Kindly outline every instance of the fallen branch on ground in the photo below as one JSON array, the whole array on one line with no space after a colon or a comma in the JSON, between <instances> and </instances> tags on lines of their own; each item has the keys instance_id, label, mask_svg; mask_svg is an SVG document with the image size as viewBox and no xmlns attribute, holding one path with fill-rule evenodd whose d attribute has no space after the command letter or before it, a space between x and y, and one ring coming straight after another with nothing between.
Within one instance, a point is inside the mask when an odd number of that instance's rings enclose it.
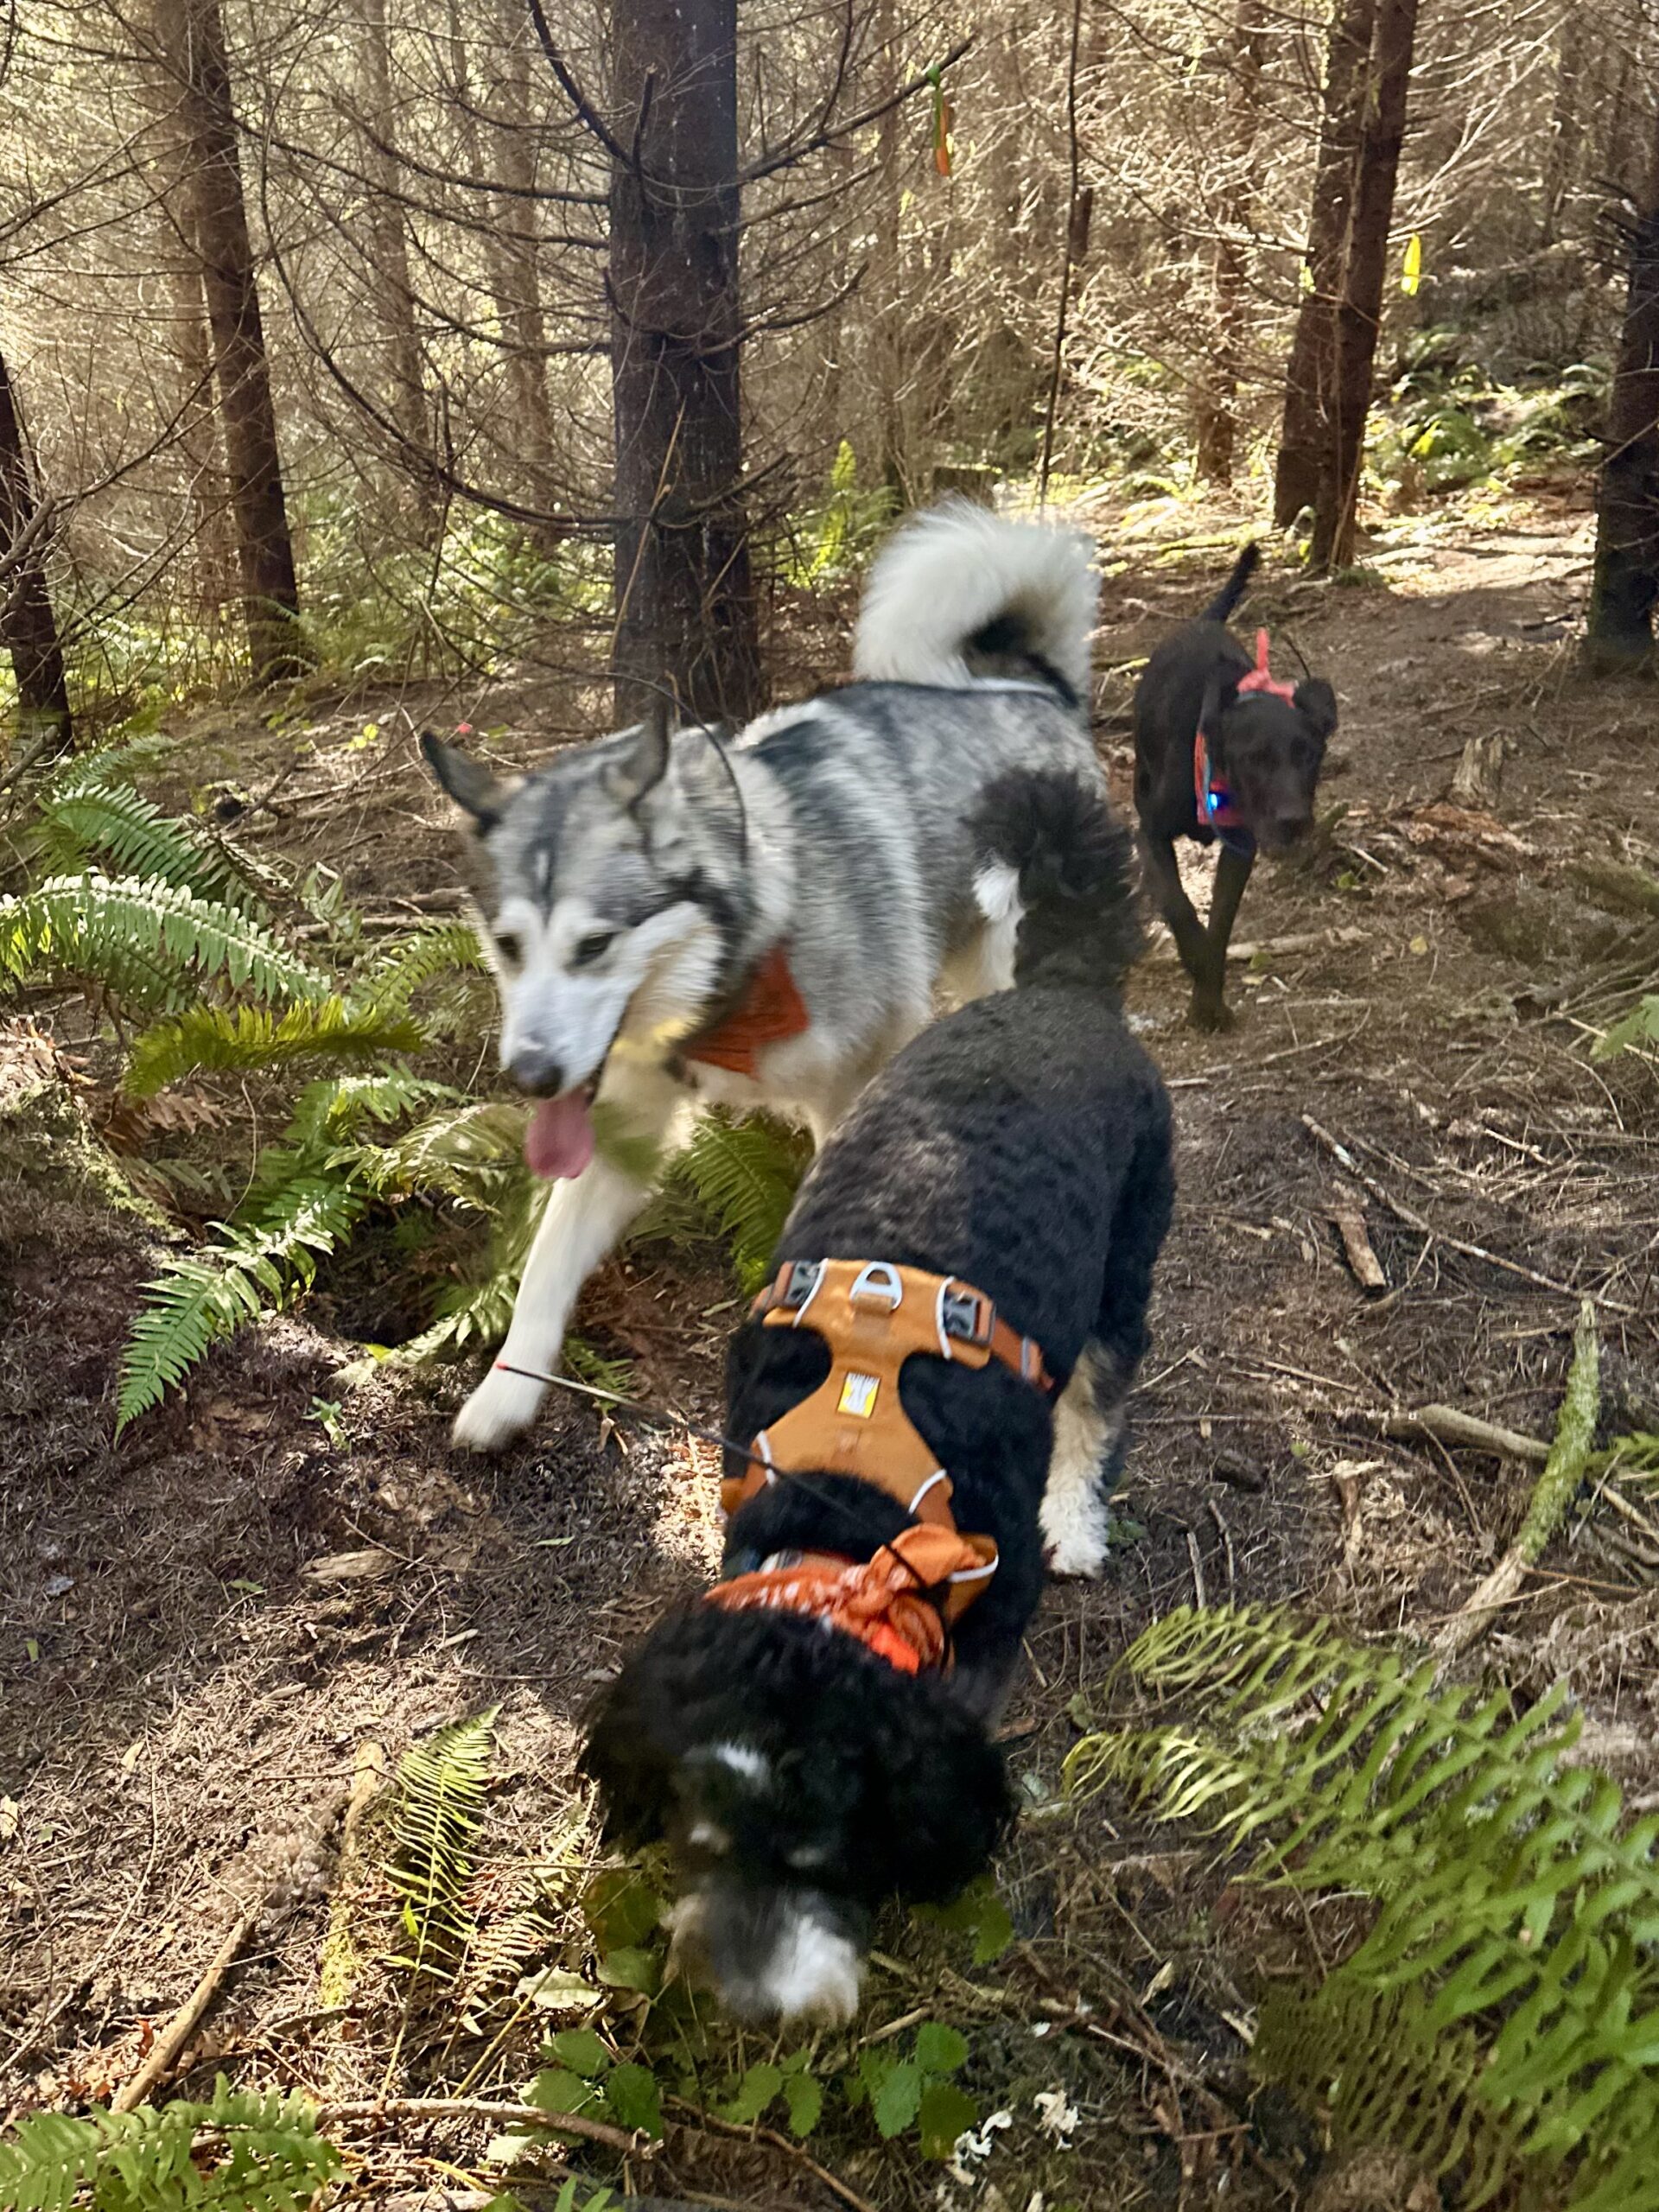
<instances>
[{"instance_id":1,"label":"fallen branch on ground","mask_svg":"<svg viewBox=\"0 0 1659 2212\"><path fill-rule=\"evenodd\" d=\"M156 2037L144 2063L111 2099L111 2111L126 2113L143 2102L168 2074L220 1987L241 1949L257 1923L264 1905L263 1900L240 1915L226 1937L214 1958L189 1995Z\"/></svg>"},{"instance_id":2,"label":"fallen branch on ground","mask_svg":"<svg viewBox=\"0 0 1659 2212\"><path fill-rule=\"evenodd\" d=\"M810 2172L854 2212L874 2212L868 2202L817 2161L799 2145L773 2128L753 2123L741 2124L727 2121L677 2096L670 2095L664 2100L665 2105L686 2114L690 2126L747 2141L760 2140L785 2152Z\"/></svg>"},{"instance_id":3,"label":"fallen branch on ground","mask_svg":"<svg viewBox=\"0 0 1659 2212\"><path fill-rule=\"evenodd\" d=\"M1387 1276L1370 1243L1357 1195L1350 1186L1339 1183L1330 1211L1351 1271L1368 1297L1378 1297L1388 1289Z\"/></svg>"},{"instance_id":4,"label":"fallen branch on ground","mask_svg":"<svg viewBox=\"0 0 1659 2212\"><path fill-rule=\"evenodd\" d=\"M1247 941L1230 946L1228 961L1246 963L1259 957L1274 958L1300 953L1326 950L1338 950L1370 941L1370 932L1356 927L1340 927L1329 930L1300 933L1257 941ZM1173 939L1165 935L1154 944L1147 957L1153 963L1173 963L1179 958Z\"/></svg>"},{"instance_id":5,"label":"fallen branch on ground","mask_svg":"<svg viewBox=\"0 0 1659 2212\"><path fill-rule=\"evenodd\" d=\"M458 2097L429 2098L395 2098L325 2103L317 2107L317 2125L325 2128L346 2123L373 2123L384 2120L411 2125L448 2119L471 2119L493 2126L548 2129L591 2140L636 2157L654 2157L658 2146L640 2132L626 2130L577 2114L550 2111L528 2104Z\"/></svg>"},{"instance_id":6,"label":"fallen branch on ground","mask_svg":"<svg viewBox=\"0 0 1659 2212\"><path fill-rule=\"evenodd\" d=\"M1458 1445L1541 1465L1548 1460L1550 1446L1542 1440L1488 1421L1449 1406L1433 1402L1410 1412L1393 1412L1372 1416L1385 1436L1407 1439L1424 1433L1443 1443Z\"/></svg>"},{"instance_id":7,"label":"fallen branch on ground","mask_svg":"<svg viewBox=\"0 0 1659 2212\"><path fill-rule=\"evenodd\" d=\"M1495 1569L1478 1585L1459 1613L1440 1630L1433 1647L1442 1657L1455 1657L1485 1632L1495 1612L1516 1593L1526 1574L1559 1528L1583 1479L1591 1452L1600 1404L1598 1344L1593 1306L1585 1300L1575 1334L1574 1352L1554 1440L1520 1532Z\"/></svg>"},{"instance_id":8,"label":"fallen branch on ground","mask_svg":"<svg viewBox=\"0 0 1659 2212\"><path fill-rule=\"evenodd\" d=\"M1304 1113L1300 1118L1306 1130L1370 1194L1405 1224L1447 1249L1488 1264L1560 1296L1582 1300L1609 1312L1630 1316L1638 1310L1629 1303L1561 1282L1472 1243L1459 1239L1433 1225L1427 1218L1392 1194L1360 1166L1351 1150L1310 1116Z\"/></svg>"}]
</instances>

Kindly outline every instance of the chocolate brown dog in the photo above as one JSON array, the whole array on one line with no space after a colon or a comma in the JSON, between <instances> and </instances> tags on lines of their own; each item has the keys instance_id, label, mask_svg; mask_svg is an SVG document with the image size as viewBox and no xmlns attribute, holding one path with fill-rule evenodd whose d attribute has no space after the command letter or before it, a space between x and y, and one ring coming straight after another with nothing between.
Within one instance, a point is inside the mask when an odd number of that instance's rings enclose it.
<instances>
[{"instance_id":1,"label":"chocolate brown dog","mask_svg":"<svg viewBox=\"0 0 1659 2212\"><path fill-rule=\"evenodd\" d=\"M1230 1023L1224 1001L1225 958L1234 920L1258 849L1271 855L1288 849L1308 829L1326 741L1337 725L1337 702L1331 684L1314 677L1294 686L1273 679L1267 668L1267 632L1259 632L1255 663L1224 626L1242 598L1260 557L1254 543L1243 548L1224 588L1199 618L1184 626L1154 652L1138 685L1134 703L1136 764L1135 794L1147 878L1193 983L1191 1019L1198 1028L1217 1029ZM1207 924L1201 925L1179 880L1173 841L1182 836L1222 844Z\"/></svg>"}]
</instances>

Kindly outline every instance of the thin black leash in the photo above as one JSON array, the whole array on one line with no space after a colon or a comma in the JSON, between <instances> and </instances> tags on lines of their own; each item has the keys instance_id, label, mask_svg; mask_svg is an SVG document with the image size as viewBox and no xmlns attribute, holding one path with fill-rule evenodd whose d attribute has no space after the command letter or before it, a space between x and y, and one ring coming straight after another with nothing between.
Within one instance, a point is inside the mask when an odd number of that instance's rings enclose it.
<instances>
[{"instance_id":1,"label":"thin black leash","mask_svg":"<svg viewBox=\"0 0 1659 2212\"><path fill-rule=\"evenodd\" d=\"M648 1428L662 1432L677 1427L695 1438L732 1452L760 1466L771 1467L761 1455L720 1433L703 1429L674 1410L659 1412L602 1387L586 1384L569 1376L529 1370L499 1359L493 1364L497 1370L586 1396L624 1414Z\"/></svg>"},{"instance_id":2,"label":"thin black leash","mask_svg":"<svg viewBox=\"0 0 1659 2212\"><path fill-rule=\"evenodd\" d=\"M650 1429L663 1431L677 1427L701 1441L715 1446L766 1470L772 1482L797 1484L818 1504L830 1506L863 1534L864 1523L855 1510L832 1493L811 1487L791 1471L779 1468L759 1453L720 1433L702 1428L677 1412L656 1410L603 1388L583 1383L569 1376L527 1369L498 1359L494 1363L495 1369L588 1397L620 1412Z\"/></svg>"}]
</instances>

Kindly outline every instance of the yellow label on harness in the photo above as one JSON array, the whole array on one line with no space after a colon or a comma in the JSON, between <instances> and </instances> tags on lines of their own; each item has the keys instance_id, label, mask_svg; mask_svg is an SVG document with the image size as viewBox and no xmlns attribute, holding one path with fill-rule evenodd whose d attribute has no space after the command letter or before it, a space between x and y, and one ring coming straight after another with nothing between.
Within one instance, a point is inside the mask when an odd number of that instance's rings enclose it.
<instances>
[{"instance_id":1,"label":"yellow label on harness","mask_svg":"<svg viewBox=\"0 0 1659 2212\"><path fill-rule=\"evenodd\" d=\"M863 1419L870 1419L875 1405L879 1389L879 1380L876 1376L849 1371L843 1384L836 1410Z\"/></svg>"}]
</instances>

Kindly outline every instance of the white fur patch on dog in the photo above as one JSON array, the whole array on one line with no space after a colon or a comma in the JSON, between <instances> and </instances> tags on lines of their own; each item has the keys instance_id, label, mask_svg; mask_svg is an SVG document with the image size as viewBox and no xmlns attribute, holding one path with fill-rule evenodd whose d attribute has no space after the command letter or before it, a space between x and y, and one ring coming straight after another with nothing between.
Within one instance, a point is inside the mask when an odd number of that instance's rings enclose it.
<instances>
[{"instance_id":1,"label":"white fur patch on dog","mask_svg":"<svg viewBox=\"0 0 1659 2212\"><path fill-rule=\"evenodd\" d=\"M756 1788L764 1787L770 1779L770 1765L764 1754L753 1745L734 1742L722 1742L713 1746L709 1757Z\"/></svg>"},{"instance_id":2,"label":"white fur patch on dog","mask_svg":"<svg viewBox=\"0 0 1659 2212\"><path fill-rule=\"evenodd\" d=\"M859 2005L861 1963L855 1944L803 1908L787 1908L785 1929L770 1956L756 1974L758 1984L768 2004L784 2020L807 2019L837 2027L852 2019Z\"/></svg>"},{"instance_id":3,"label":"white fur patch on dog","mask_svg":"<svg viewBox=\"0 0 1659 2212\"><path fill-rule=\"evenodd\" d=\"M1039 1517L1051 1571L1057 1574L1092 1578L1100 1574L1107 1556L1110 1518L1099 1478L1107 1457L1122 1432L1124 1415L1121 1405L1106 1414L1098 1406L1094 1379L1087 1356L1080 1361L1055 1408L1052 1452Z\"/></svg>"},{"instance_id":4,"label":"white fur patch on dog","mask_svg":"<svg viewBox=\"0 0 1659 2212\"><path fill-rule=\"evenodd\" d=\"M972 880L975 899L987 920L995 924L1007 921L1012 917L1016 924L1023 917L1019 899L1019 876L1017 869L1006 861L989 861L982 867Z\"/></svg>"},{"instance_id":5,"label":"white fur patch on dog","mask_svg":"<svg viewBox=\"0 0 1659 2212\"><path fill-rule=\"evenodd\" d=\"M853 671L859 679L961 687L973 681L963 653L969 639L997 618L1012 615L1023 620L1032 647L1085 698L1089 684L1089 639L1096 617L1098 582L1090 567L1091 541L1079 533L1010 520L961 500L943 504L897 531L877 558L867 582L855 637Z\"/></svg>"}]
</instances>

